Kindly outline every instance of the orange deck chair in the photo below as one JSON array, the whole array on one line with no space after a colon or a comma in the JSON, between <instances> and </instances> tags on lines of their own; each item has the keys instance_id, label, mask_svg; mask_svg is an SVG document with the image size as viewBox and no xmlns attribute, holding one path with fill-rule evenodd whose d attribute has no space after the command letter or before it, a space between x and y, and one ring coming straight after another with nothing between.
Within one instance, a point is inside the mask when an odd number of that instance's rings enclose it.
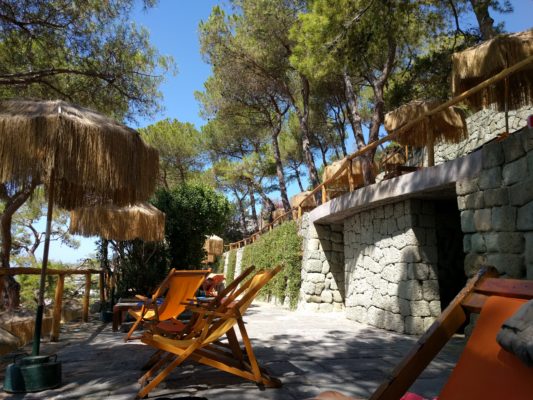
<instances>
[{"instance_id":1,"label":"orange deck chair","mask_svg":"<svg viewBox=\"0 0 533 400\"><path fill-rule=\"evenodd\" d=\"M192 298L186 300L183 304L184 306L193 305L203 307L213 310L220 306L223 302L233 298L233 293L238 289L240 284L254 271L255 266L251 266L246 269L238 276L226 287L213 298L208 299ZM152 331L167 336L180 337L187 334L191 331L195 329L198 314L194 312L188 324L184 324L180 321L173 319L162 321L156 324L152 325Z\"/></svg>"},{"instance_id":2,"label":"orange deck chair","mask_svg":"<svg viewBox=\"0 0 533 400\"><path fill-rule=\"evenodd\" d=\"M176 318L186 309L185 300L189 299L194 297L196 292L204 280L211 270L178 270L172 269L151 298L139 295L135 296L140 299L143 303L140 310L129 310L129 314L136 320L124 339L126 341L133 339L132 335L142 322L146 322L154 324L164 321L171 320L176 325L186 326ZM163 295L166 290L166 294L161 305L157 305L157 299Z\"/></svg>"},{"instance_id":3,"label":"orange deck chair","mask_svg":"<svg viewBox=\"0 0 533 400\"><path fill-rule=\"evenodd\" d=\"M139 379L141 389L137 396L143 398L173 371L177 367L187 360L193 360L199 363L210 366L269 387L280 387L280 381L270 376L264 369L260 367L254 354L250 340L247 333L243 319L244 314L255 298L262 287L267 283L281 270L281 265L271 270L258 272L246 282L215 310L198 307L189 307L192 311L201 315L200 319L203 323L197 325L197 329L183 339L175 339L169 338L146 331L140 341L164 352L160 359ZM235 332L235 326L238 327L244 347L244 352ZM228 339L227 343L221 341L224 336Z\"/></svg>"},{"instance_id":4,"label":"orange deck chair","mask_svg":"<svg viewBox=\"0 0 533 400\"><path fill-rule=\"evenodd\" d=\"M514 355L504 350L496 340L496 336L505 320L512 316L526 301L533 298L533 280L499 279L496 269L488 267L483 269L472 279L443 312L441 316L418 341L413 348L392 372L389 379L382 384L369 399L374 400L399 400L431 361L464 323L469 312L480 312L480 316L459 360L450 377L438 397L439 400L533 400L533 368L528 367ZM336 392L324 392L315 399L355 399Z\"/></svg>"}]
</instances>

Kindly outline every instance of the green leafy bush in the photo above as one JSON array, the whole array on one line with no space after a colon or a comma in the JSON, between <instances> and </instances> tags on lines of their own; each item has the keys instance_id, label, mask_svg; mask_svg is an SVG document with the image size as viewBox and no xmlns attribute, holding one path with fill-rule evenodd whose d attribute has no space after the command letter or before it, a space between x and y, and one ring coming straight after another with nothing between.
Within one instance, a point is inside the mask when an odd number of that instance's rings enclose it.
<instances>
[{"instance_id":1,"label":"green leafy bush","mask_svg":"<svg viewBox=\"0 0 533 400\"><path fill-rule=\"evenodd\" d=\"M263 289L263 293L274 296L282 302L288 296L290 308L295 308L297 305L301 281L301 253L302 239L298 234L298 228L296 222L292 221L285 223L269 232L263 235L254 243L245 247L244 250L242 263L243 269L250 265L255 265L257 269L271 269L281 263L284 267L272 281Z\"/></svg>"},{"instance_id":2,"label":"green leafy bush","mask_svg":"<svg viewBox=\"0 0 533 400\"><path fill-rule=\"evenodd\" d=\"M230 250L228 256L229 257L228 262L228 267L226 275L226 286L234 280L235 269L236 265L236 250Z\"/></svg>"}]
</instances>

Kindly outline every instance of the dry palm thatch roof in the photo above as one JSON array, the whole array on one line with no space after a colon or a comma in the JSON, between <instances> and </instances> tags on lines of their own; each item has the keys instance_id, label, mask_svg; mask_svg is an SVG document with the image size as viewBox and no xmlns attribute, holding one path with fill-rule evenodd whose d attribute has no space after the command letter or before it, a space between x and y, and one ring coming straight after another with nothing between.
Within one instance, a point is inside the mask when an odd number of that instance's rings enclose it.
<instances>
[{"instance_id":1,"label":"dry palm thatch roof","mask_svg":"<svg viewBox=\"0 0 533 400\"><path fill-rule=\"evenodd\" d=\"M306 197L312 192L310 191L305 191L295 195L290 198L290 203L292 208L302 207L303 208L314 208L318 205L316 201L315 196Z\"/></svg>"},{"instance_id":2,"label":"dry palm thatch roof","mask_svg":"<svg viewBox=\"0 0 533 400\"><path fill-rule=\"evenodd\" d=\"M452 87L453 95L456 96L491 77L504 69L521 61L533 54L533 29L513 34L502 35L476 46L454 54L452 58L453 67L452 74ZM508 77L509 93L508 101L510 110L532 103L533 98L533 63ZM484 90L467 98L467 102L474 108L483 108L495 103L499 110L503 110L505 102L505 84L503 80Z\"/></svg>"},{"instance_id":3,"label":"dry palm thatch roof","mask_svg":"<svg viewBox=\"0 0 533 400\"><path fill-rule=\"evenodd\" d=\"M146 241L160 241L164 240L165 219L165 214L150 204L148 203L138 203L132 206L122 207L108 205L89 207L84 207L73 210L70 214L70 223L69 232L76 234L80 234L86 236L100 236L106 239L121 241L139 239Z\"/></svg>"},{"instance_id":4,"label":"dry palm thatch roof","mask_svg":"<svg viewBox=\"0 0 533 400\"><path fill-rule=\"evenodd\" d=\"M217 256L223 254L223 239L215 235L210 235L212 236L208 236L204 244L204 249L207 253L209 255L213 255Z\"/></svg>"},{"instance_id":5,"label":"dry palm thatch roof","mask_svg":"<svg viewBox=\"0 0 533 400\"><path fill-rule=\"evenodd\" d=\"M412 128L399 134L396 141L402 145L408 145L418 147L425 147L428 143L428 134L433 133L435 143L444 141L455 143L459 142L467 137L467 128L463 111L456 107L450 107L437 114L424 119L423 121ZM432 109L436 108L439 104L438 102L416 100L399 107L385 115L384 124L386 130L390 133L398 129Z\"/></svg>"},{"instance_id":6,"label":"dry palm thatch roof","mask_svg":"<svg viewBox=\"0 0 533 400\"><path fill-rule=\"evenodd\" d=\"M24 185L29 179L43 182L48 190L53 179L56 204L64 208L69 209L87 205L100 204L112 202L119 205L126 205L145 200L151 195L154 189L158 172L158 154L156 150L146 145L136 131L99 113L61 101L35 100L0 100L0 181Z\"/></svg>"}]
</instances>

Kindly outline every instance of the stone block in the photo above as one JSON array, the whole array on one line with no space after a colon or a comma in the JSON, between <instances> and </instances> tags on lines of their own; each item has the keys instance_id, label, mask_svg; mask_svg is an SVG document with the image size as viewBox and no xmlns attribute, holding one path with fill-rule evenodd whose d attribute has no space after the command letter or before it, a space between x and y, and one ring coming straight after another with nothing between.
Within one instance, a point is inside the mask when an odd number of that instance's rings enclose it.
<instances>
[{"instance_id":1,"label":"stone block","mask_svg":"<svg viewBox=\"0 0 533 400\"><path fill-rule=\"evenodd\" d=\"M517 213L515 207L507 206L497 207L492 209L492 228L496 231L503 232L514 231L516 228L516 217Z\"/></svg>"},{"instance_id":2,"label":"stone block","mask_svg":"<svg viewBox=\"0 0 533 400\"><path fill-rule=\"evenodd\" d=\"M384 265L393 264L402 261L401 257L403 253L404 250L400 251L394 247L388 247L390 248L383 249L383 259L379 262ZM405 246L404 249L406 248Z\"/></svg>"},{"instance_id":3,"label":"stone block","mask_svg":"<svg viewBox=\"0 0 533 400\"><path fill-rule=\"evenodd\" d=\"M466 195L470 193L472 193L479 190L478 182L478 178L474 178L474 179L465 180L456 182L456 193L459 195Z\"/></svg>"},{"instance_id":4,"label":"stone block","mask_svg":"<svg viewBox=\"0 0 533 400\"><path fill-rule=\"evenodd\" d=\"M424 280L428 279L429 275L429 268L427 264L419 263L411 263L407 264L407 278L413 280Z\"/></svg>"},{"instance_id":5,"label":"stone block","mask_svg":"<svg viewBox=\"0 0 533 400\"><path fill-rule=\"evenodd\" d=\"M488 189L483 192L484 200L484 206L489 207L500 206L509 204L509 192L508 188L504 187L505 188L492 189Z\"/></svg>"},{"instance_id":6,"label":"stone block","mask_svg":"<svg viewBox=\"0 0 533 400\"><path fill-rule=\"evenodd\" d=\"M314 294L315 288L315 284L311 282L302 282L301 287L301 291L304 293L309 295Z\"/></svg>"},{"instance_id":7,"label":"stone block","mask_svg":"<svg viewBox=\"0 0 533 400\"><path fill-rule=\"evenodd\" d=\"M394 203L394 217L397 218L398 218L404 215L405 213L405 208L403 200L402 202Z\"/></svg>"},{"instance_id":8,"label":"stone block","mask_svg":"<svg viewBox=\"0 0 533 400\"><path fill-rule=\"evenodd\" d=\"M314 294L320 296L324 290L325 288L325 283L316 283L315 285L315 289Z\"/></svg>"},{"instance_id":9,"label":"stone block","mask_svg":"<svg viewBox=\"0 0 533 400\"><path fill-rule=\"evenodd\" d=\"M526 179L522 181L515 184L509 188L509 192L510 204L517 206L522 206L529 202L533 200L533 176L531 176Z\"/></svg>"},{"instance_id":10,"label":"stone block","mask_svg":"<svg viewBox=\"0 0 533 400\"><path fill-rule=\"evenodd\" d=\"M524 129L526 130L522 131L520 135L522 140L522 144L524 148L524 151L528 152L533 149L533 129ZM521 117L525 119L526 116Z\"/></svg>"},{"instance_id":11,"label":"stone block","mask_svg":"<svg viewBox=\"0 0 533 400\"><path fill-rule=\"evenodd\" d=\"M320 260L316 259L311 259L304 263L303 269L307 272L323 273L322 272L322 263Z\"/></svg>"},{"instance_id":12,"label":"stone block","mask_svg":"<svg viewBox=\"0 0 533 400\"><path fill-rule=\"evenodd\" d=\"M465 253L469 253L471 250L472 249L471 244L471 239L472 235L466 234L463 237L463 250Z\"/></svg>"},{"instance_id":13,"label":"stone block","mask_svg":"<svg viewBox=\"0 0 533 400\"><path fill-rule=\"evenodd\" d=\"M521 231L533 231L533 201L530 201L529 203L523 206L518 209L517 218L517 229Z\"/></svg>"},{"instance_id":14,"label":"stone block","mask_svg":"<svg viewBox=\"0 0 533 400\"><path fill-rule=\"evenodd\" d=\"M489 233L485 235L486 246L488 252L506 253L515 254L521 254L524 250L524 237L522 233L518 232L500 232L496 233Z\"/></svg>"},{"instance_id":15,"label":"stone block","mask_svg":"<svg viewBox=\"0 0 533 400\"><path fill-rule=\"evenodd\" d=\"M492 229L492 222L491 218L492 216L491 209L480 209L474 211L474 224L476 231L480 232L484 232Z\"/></svg>"},{"instance_id":16,"label":"stone block","mask_svg":"<svg viewBox=\"0 0 533 400\"><path fill-rule=\"evenodd\" d=\"M503 164L504 160L504 155L501 143L497 142L491 142L484 145L482 149L482 166L484 169L488 169L492 167L498 166Z\"/></svg>"},{"instance_id":17,"label":"stone block","mask_svg":"<svg viewBox=\"0 0 533 400\"><path fill-rule=\"evenodd\" d=\"M484 192L474 192L476 193L472 193L465 196L465 208L470 209L479 209L485 207L484 196Z\"/></svg>"},{"instance_id":18,"label":"stone block","mask_svg":"<svg viewBox=\"0 0 533 400\"><path fill-rule=\"evenodd\" d=\"M307 278L308 282L317 283L321 283L325 282L325 275L321 273L308 273Z\"/></svg>"},{"instance_id":19,"label":"stone block","mask_svg":"<svg viewBox=\"0 0 533 400\"><path fill-rule=\"evenodd\" d=\"M470 253L465 256L465 260L464 264L466 276L470 278L476 274L483 265L487 265L487 254L482 254Z\"/></svg>"},{"instance_id":20,"label":"stone block","mask_svg":"<svg viewBox=\"0 0 533 400\"><path fill-rule=\"evenodd\" d=\"M398 297L409 300L419 300L423 299L423 289L422 284L415 280L411 280L407 281L402 281L398 286Z\"/></svg>"},{"instance_id":21,"label":"stone block","mask_svg":"<svg viewBox=\"0 0 533 400\"><path fill-rule=\"evenodd\" d=\"M441 313L441 304L440 300L434 300L429 302L429 307L431 316L435 317L439 317Z\"/></svg>"},{"instance_id":22,"label":"stone block","mask_svg":"<svg viewBox=\"0 0 533 400\"><path fill-rule=\"evenodd\" d=\"M338 303L342 303L343 301L342 297L339 291L337 290L336 290L332 292L333 297L333 301Z\"/></svg>"},{"instance_id":23,"label":"stone block","mask_svg":"<svg viewBox=\"0 0 533 400\"><path fill-rule=\"evenodd\" d=\"M344 239L343 238L343 234L339 232L332 232L331 237L331 241L334 243L343 243Z\"/></svg>"},{"instance_id":24,"label":"stone block","mask_svg":"<svg viewBox=\"0 0 533 400\"><path fill-rule=\"evenodd\" d=\"M467 208L466 203L466 196L457 196L457 200L458 208L460 211L464 210Z\"/></svg>"},{"instance_id":25,"label":"stone block","mask_svg":"<svg viewBox=\"0 0 533 400\"><path fill-rule=\"evenodd\" d=\"M525 263L529 266L533 266L533 232L529 232L524 234L525 242L525 254L524 252L525 259Z\"/></svg>"},{"instance_id":26,"label":"stone block","mask_svg":"<svg viewBox=\"0 0 533 400\"><path fill-rule=\"evenodd\" d=\"M318 311L320 312L324 312L328 313L333 311L333 304L331 303L320 303Z\"/></svg>"},{"instance_id":27,"label":"stone block","mask_svg":"<svg viewBox=\"0 0 533 400\"><path fill-rule=\"evenodd\" d=\"M530 151L527 155L526 160L527 158L527 166L529 174L532 174L533 172L533 151Z\"/></svg>"},{"instance_id":28,"label":"stone block","mask_svg":"<svg viewBox=\"0 0 533 400\"><path fill-rule=\"evenodd\" d=\"M384 208L384 218L386 219L390 218L394 216L394 206L391 204L386 204Z\"/></svg>"},{"instance_id":29,"label":"stone block","mask_svg":"<svg viewBox=\"0 0 533 400\"><path fill-rule=\"evenodd\" d=\"M332 249L332 244L330 240L322 239L320 241L322 250L325 252L331 251Z\"/></svg>"},{"instance_id":30,"label":"stone block","mask_svg":"<svg viewBox=\"0 0 533 400\"><path fill-rule=\"evenodd\" d=\"M522 180L527 177L527 160L525 156L519 158L512 162L503 166L502 173L502 178L505 185L509 186Z\"/></svg>"},{"instance_id":31,"label":"stone block","mask_svg":"<svg viewBox=\"0 0 533 400\"><path fill-rule=\"evenodd\" d=\"M523 147L521 138L517 135L510 135L501 143L502 145L506 164L509 163L523 156L525 152Z\"/></svg>"},{"instance_id":32,"label":"stone block","mask_svg":"<svg viewBox=\"0 0 533 400\"><path fill-rule=\"evenodd\" d=\"M496 267L500 273L504 274L508 277L513 278L525 278L525 269L524 258L522 255L510 254L505 254L500 253L496 254L487 254L487 264Z\"/></svg>"},{"instance_id":33,"label":"stone block","mask_svg":"<svg viewBox=\"0 0 533 400\"><path fill-rule=\"evenodd\" d=\"M432 316L428 317L425 317L424 320L424 332L428 330L433 324L435 322L436 318Z\"/></svg>"},{"instance_id":34,"label":"stone block","mask_svg":"<svg viewBox=\"0 0 533 400\"><path fill-rule=\"evenodd\" d=\"M330 227L331 231L334 232L340 232L342 235L342 233L344 230L344 224L331 224Z\"/></svg>"},{"instance_id":35,"label":"stone block","mask_svg":"<svg viewBox=\"0 0 533 400\"><path fill-rule=\"evenodd\" d=\"M425 332L424 323L424 319L420 317L415 317L409 316L405 318L405 333L415 335L423 334Z\"/></svg>"},{"instance_id":36,"label":"stone block","mask_svg":"<svg viewBox=\"0 0 533 400\"><path fill-rule=\"evenodd\" d=\"M415 301L411 302L411 312L412 316L416 316L420 317L431 316L428 302L423 300L421 301Z\"/></svg>"},{"instance_id":37,"label":"stone block","mask_svg":"<svg viewBox=\"0 0 533 400\"><path fill-rule=\"evenodd\" d=\"M439 288L438 280L425 280L427 281L423 281L423 296L424 300L429 301L438 300L440 299Z\"/></svg>"},{"instance_id":38,"label":"stone block","mask_svg":"<svg viewBox=\"0 0 533 400\"><path fill-rule=\"evenodd\" d=\"M404 321L401 315L386 311L382 317L384 322L383 324L385 329L401 333L403 333L405 328L404 327Z\"/></svg>"},{"instance_id":39,"label":"stone block","mask_svg":"<svg viewBox=\"0 0 533 400\"><path fill-rule=\"evenodd\" d=\"M307 249L311 251L316 250L318 250L320 246L320 241L317 239L310 239L308 240L307 241Z\"/></svg>"},{"instance_id":40,"label":"stone block","mask_svg":"<svg viewBox=\"0 0 533 400\"><path fill-rule=\"evenodd\" d=\"M325 290L321 292L320 296L323 303L332 303L333 301L333 294L329 291L327 290Z\"/></svg>"},{"instance_id":41,"label":"stone block","mask_svg":"<svg viewBox=\"0 0 533 400\"><path fill-rule=\"evenodd\" d=\"M476 232L476 229L474 223L474 212L471 210L461 211L461 227L463 232L466 233L471 233Z\"/></svg>"},{"instance_id":42,"label":"stone block","mask_svg":"<svg viewBox=\"0 0 533 400\"><path fill-rule=\"evenodd\" d=\"M322 255L323 255L323 252L318 250L313 250L315 251L311 251L307 252L307 258L310 260L320 260Z\"/></svg>"},{"instance_id":43,"label":"stone block","mask_svg":"<svg viewBox=\"0 0 533 400\"><path fill-rule=\"evenodd\" d=\"M475 253L485 253L487 249L484 236L485 235L478 233L471 235L471 241L470 239L471 245L471 251Z\"/></svg>"},{"instance_id":44,"label":"stone block","mask_svg":"<svg viewBox=\"0 0 533 400\"><path fill-rule=\"evenodd\" d=\"M487 189L498 188L501 186L502 180L501 171L501 167L494 167L489 169L481 171L479 178L479 187L483 190Z\"/></svg>"}]
</instances>

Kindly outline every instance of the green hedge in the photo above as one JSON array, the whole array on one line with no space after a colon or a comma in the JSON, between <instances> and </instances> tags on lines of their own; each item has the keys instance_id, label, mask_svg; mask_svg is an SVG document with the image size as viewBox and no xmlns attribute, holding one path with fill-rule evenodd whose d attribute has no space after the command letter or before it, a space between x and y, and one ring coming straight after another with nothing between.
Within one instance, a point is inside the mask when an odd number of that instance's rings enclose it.
<instances>
[{"instance_id":1,"label":"green hedge","mask_svg":"<svg viewBox=\"0 0 533 400\"><path fill-rule=\"evenodd\" d=\"M256 242L244 248L242 264L243 269L251 265L255 265L257 269L270 269L281 263L284 267L278 274L263 290L263 294L272 295L281 301L288 297L290 303L290 307L294 309L297 305L301 281L301 255L302 239L298 234L298 228L296 222L292 221L285 223L260 237Z\"/></svg>"},{"instance_id":2,"label":"green hedge","mask_svg":"<svg viewBox=\"0 0 533 400\"><path fill-rule=\"evenodd\" d=\"M236 265L236 250L230 250L228 256L229 257L228 264L228 268L226 274L226 286L234 280L235 269Z\"/></svg>"}]
</instances>

